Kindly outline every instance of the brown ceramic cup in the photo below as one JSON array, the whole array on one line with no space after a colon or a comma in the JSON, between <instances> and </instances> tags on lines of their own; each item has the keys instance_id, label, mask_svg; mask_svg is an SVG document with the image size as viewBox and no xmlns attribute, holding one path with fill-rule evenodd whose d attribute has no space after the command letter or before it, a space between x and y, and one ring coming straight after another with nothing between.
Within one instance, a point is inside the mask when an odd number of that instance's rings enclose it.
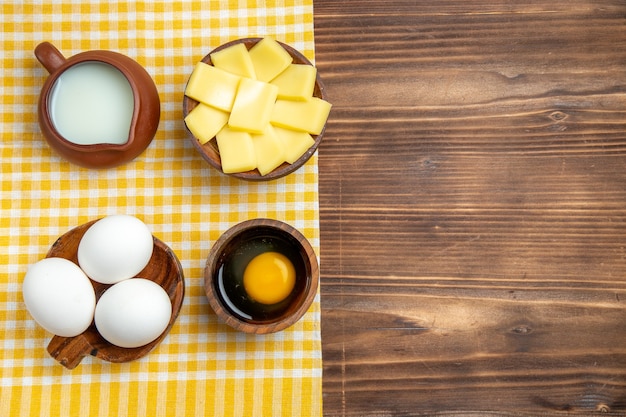
<instances>
[{"instance_id":1,"label":"brown ceramic cup","mask_svg":"<svg viewBox=\"0 0 626 417\"><path fill-rule=\"evenodd\" d=\"M160 100L153 80L144 68L131 58L113 51L97 50L83 52L66 59L53 44L44 41L35 48L35 56L50 74L43 85L38 104L38 115L40 127L47 142L57 153L70 162L88 168L108 168L124 164L134 159L149 146L157 130L160 117ZM102 63L110 65L121 72L128 81L132 90L133 98L133 110L127 142L120 144L103 143L91 144L78 144L63 137L56 128L51 116L50 107L51 94L58 79L65 71L78 65L90 62Z\"/></svg>"}]
</instances>

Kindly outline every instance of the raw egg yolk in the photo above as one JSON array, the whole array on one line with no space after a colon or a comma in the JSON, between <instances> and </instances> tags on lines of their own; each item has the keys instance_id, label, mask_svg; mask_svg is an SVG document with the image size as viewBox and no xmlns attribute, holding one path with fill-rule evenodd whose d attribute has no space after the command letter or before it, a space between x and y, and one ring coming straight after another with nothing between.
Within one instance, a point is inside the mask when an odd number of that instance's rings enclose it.
<instances>
[{"instance_id":1,"label":"raw egg yolk","mask_svg":"<svg viewBox=\"0 0 626 417\"><path fill-rule=\"evenodd\" d=\"M251 298L260 303L265 304L275 304L285 299L290 294L294 287L295 283L295 268L289 259L281 253L275 252L265 252L253 258L246 267L244 272L243 281L245 290Z\"/></svg>"}]
</instances>

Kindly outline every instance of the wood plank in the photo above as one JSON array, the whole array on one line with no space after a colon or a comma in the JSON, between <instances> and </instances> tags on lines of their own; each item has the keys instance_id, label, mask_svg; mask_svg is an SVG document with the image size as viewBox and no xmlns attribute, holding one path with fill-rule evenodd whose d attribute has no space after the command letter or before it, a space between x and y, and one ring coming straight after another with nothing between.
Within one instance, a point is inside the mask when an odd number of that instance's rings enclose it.
<instances>
[{"instance_id":1,"label":"wood plank","mask_svg":"<svg viewBox=\"0 0 626 417\"><path fill-rule=\"evenodd\" d=\"M492 14L539 14L562 13L577 10L592 12L596 10L623 14L623 5L618 1L607 0L590 2L586 0L573 0L566 3L548 2L540 0L530 0L522 3L511 0L481 0L469 2L454 0L442 0L435 2L424 0L391 0L387 1L373 0L351 0L347 3L341 0L316 0L314 6L315 18L325 18L329 16L344 16L348 18L354 15L398 16L415 15L469 15Z\"/></svg>"},{"instance_id":2,"label":"wood plank","mask_svg":"<svg viewBox=\"0 0 626 417\"><path fill-rule=\"evenodd\" d=\"M334 107L320 152L321 283L325 415L586 415L626 415L626 138L626 4L620 1L551 3L547 2L365 1L319 1L315 2L316 62Z\"/></svg>"}]
</instances>

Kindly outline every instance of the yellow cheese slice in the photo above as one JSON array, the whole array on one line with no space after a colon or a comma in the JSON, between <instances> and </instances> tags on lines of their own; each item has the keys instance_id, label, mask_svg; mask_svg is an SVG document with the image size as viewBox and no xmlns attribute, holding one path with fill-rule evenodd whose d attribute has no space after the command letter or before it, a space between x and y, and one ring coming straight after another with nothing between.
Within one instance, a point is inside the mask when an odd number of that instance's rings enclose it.
<instances>
[{"instance_id":1,"label":"yellow cheese slice","mask_svg":"<svg viewBox=\"0 0 626 417\"><path fill-rule=\"evenodd\" d=\"M317 70L314 66L302 64L291 64L281 73L270 82L279 88L278 99L306 100L312 97L316 80Z\"/></svg>"},{"instance_id":2,"label":"yellow cheese slice","mask_svg":"<svg viewBox=\"0 0 626 417\"><path fill-rule=\"evenodd\" d=\"M249 53L246 47L242 42L228 47L219 51L214 52L210 55L212 64L216 67L239 76L255 79L256 77Z\"/></svg>"},{"instance_id":3,"label":"yellow cheese slice","mask_svg":"<svg viewBox=\"0 0 626 417\"><path fill-rule=\"evenodd\" d=\"M313 146L315 142L309 133L305 132L281 128L282 127L273 126L273 130L276 136L282 143L285 161L292 164L302 156L307 150Z\"/></svg>"},{"instance_id":4,"label":"yellow cheese slice","mask_svg":"<svg viewBox=\"0 0 626 417\"><path fill-rule=\"evenodd\" d=\"M200 144L204 144L211 140L228 122L229 113L217 109L201 103L199 103L192 111L188 113L184 120L188 128L191 132L198 140Z\"/></svg>"},{"instance_id":5,"label":"yellow cheese slice","mask_svg":"<svg viewBox=\"0 0 626 417\"><path fill-rule=\"evenodd\" d=\"M271 38L267 37L261 40L248 51L253 65L257 80L265 82L269 82L286 69L293 60L291 56L278 42Z\"/></svg>"},{"instance_id":6,"label":"yellow cheese slice","mask_svg":"<svg viewBox=\"0 0 626 417\"><path fill-rule=\"evenodd\" d=\"M270 118L271 123L276 126L297 130L304 131L317 136L323 129L327 120L331 107L330 103L317 97L313 97L306 101L277 100L273 108Z\"/></svg>"},{"instance_id":7,"label":"yellow cheese slice","mask_svg":"<svg viewBox=\"0 0 626 417\"><path fill-rule=\"evenodd\" d=\"M248 132L260 134L264 132L269 122L272 109L277 97L278 87L267 83L254 80L247 78L242 78L235 99L228 123L231 128L248 131Z\"/></svg>"},{"instance_id":8,"label":"yellow cheese slice","mask_svg":"<svg viewBox=\"0 0 626 417\"><path fill-rule=\"evenodd\" d=\"M256 155L254 146L250 134L246 132L233 130L226 126L216 135L223 173L235 173L248 171L256 168Z\"/></svg>"},{"instance_id":9,"label":"yellow cheese slice","mask_svg":"<svg viewBox=\"0 0 626 417\"><path fill-rule=\"evenodd\" d=\"M230 111L232 107L236 93L241 77L235 75L202 62L196 64L186 87L185 95L195 100L212 106L225 111Z\"/></svg>"},{"instance_id":10,"label":"yellow cheese slice","mask_svg":"<svg viewBox=\"0 0 626 417\"><path fill-rule=\"evenodd\" d=\"M268 125L266 130L263 134L257 135L252 135L252 139L254 144L257 161L257 168L262 176L269 173L279 166L285 161L282 141L278 139L271 125Z\"/></svg>"}]
</instances>

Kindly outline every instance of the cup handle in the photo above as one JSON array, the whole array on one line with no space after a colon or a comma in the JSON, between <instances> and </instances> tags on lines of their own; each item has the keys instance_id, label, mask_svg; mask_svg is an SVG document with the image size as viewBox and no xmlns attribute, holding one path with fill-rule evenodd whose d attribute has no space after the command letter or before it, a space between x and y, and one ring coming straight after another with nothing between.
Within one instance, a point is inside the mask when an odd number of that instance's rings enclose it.
<instances>
[{"instance_id":1,"label":"cup handle","mask_svg":"<svg viewBox=\"0 0 626 417\"><path fill-rule=\"evenodd\" d=\"M49 73L52 73L58 69L66 60L66 59L61 53L55 46L48 42L42 42L36 47L34 52L35 56L40 63L44 66Z\"/></svg>"}]
</instances>

